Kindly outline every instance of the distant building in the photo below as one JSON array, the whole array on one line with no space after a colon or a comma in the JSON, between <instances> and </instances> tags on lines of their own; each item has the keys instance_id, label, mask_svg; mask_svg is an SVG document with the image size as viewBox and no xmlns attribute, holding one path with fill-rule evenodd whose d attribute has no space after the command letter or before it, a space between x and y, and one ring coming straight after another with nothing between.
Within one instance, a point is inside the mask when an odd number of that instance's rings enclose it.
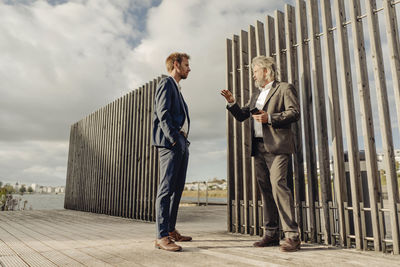
<instances>
[{"instance_id":1,"label":"distant building","mask_svg":"<svg viewBox=\"0 0 400 267\"><path fill-rule=\"evenodd\" d=\"M55 193L65 193L65 187L63 186L59 186L55 188Z\"/></svg>"},{"instance_id":2,"label":"distant building","mask_svg":"<svg viewBox=\"0 0 400 267\"><path fill-rule=\"evenodd\" d=\"M54 193L55 192L55 188L50 186L48 186L47 189L47 193Z\"/></svg>"},{"instance_id":3,"label":"distant building","mask_svg":"<svg viewBox=\"0 0 400 267\"><path fill-rule=\"evenodd\" d=\"M33 191L34 192L39 192L40 186L38 184L34 183L30 185L32 186L31 187Z\"/></svg>"}]
</instances>

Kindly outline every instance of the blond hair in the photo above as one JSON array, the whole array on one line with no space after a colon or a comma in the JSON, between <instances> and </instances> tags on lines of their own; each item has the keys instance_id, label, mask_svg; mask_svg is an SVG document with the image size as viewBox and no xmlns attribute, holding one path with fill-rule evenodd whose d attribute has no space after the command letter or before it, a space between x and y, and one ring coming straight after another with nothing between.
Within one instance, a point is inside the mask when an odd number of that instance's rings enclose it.
<instances>
[{"instance_id":1,"label":"blond hair","mask_svg":"<svg viewBox=\"0 0 400 267\"><path fill-rule=\"evenodd\" d=\"M176 52L171 54L167 57L165 64L166 62L166 67L168 72L170 72L173 70L174 66L174 62L177 61L178 63L182 63L183 58L190 59L190 56L188 55L189 54Z\"/></svg>"}]
</instances>

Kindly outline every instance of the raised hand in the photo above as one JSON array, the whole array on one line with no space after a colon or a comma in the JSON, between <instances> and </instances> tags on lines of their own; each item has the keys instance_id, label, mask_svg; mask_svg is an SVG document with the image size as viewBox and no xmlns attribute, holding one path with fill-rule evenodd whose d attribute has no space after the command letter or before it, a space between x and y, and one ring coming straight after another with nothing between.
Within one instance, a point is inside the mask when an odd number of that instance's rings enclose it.
<instances>
[{"instance_id":1,"label":"raised hand","mask_svg":"<svg viewBox=\"0 0 400 267\"><path fill-rule=\"evenodd\" d=\"M232 94L229 90L223 89L225 90L221 90L221 94L224 98L225 96L225 98L228 103L232 103L235 102L235 99Z\"/></svg>"}]
</instances>

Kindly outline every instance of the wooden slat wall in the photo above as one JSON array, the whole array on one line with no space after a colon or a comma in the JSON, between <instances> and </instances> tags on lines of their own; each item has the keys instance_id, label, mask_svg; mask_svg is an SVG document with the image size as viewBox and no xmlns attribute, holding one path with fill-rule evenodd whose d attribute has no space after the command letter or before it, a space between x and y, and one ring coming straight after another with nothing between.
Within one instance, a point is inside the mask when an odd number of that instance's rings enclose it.
<instances>
[{"instance_id":1,"label":"wooden slat wall","mask_svg":"<svg viewBox=\"0 0 400 267\"><path fill-rule=\"evenodd\" d=\"M152 127L154 95L160 77L131 92L94 112L71 126L65 201L65 208L137 219L148 221L155 221L155 204L156 192L159 180L159 174L158 153L156 148L150 145Z\"/></svg>"},{"instance_id":2,"label":"wooden slat wall","mask_svg":"<svg viewBox=\"0 0 400 267\"><path fill-rule=\"evenodd\" d=\"M241 31L239 35L227 40L227 88L232 91L238 102L243 105L255 90L253 82L244 72L251 74L251 60L257 55L267 55L275 58L279 72L279 79L293 84L298 91L301 105L301 120L291 128L296 135L297 152L293 156L293 175L287 180L294 181L294 194L296 213L303 241L346 246L364 250L389 251L399 255L399 196L394 156L393 129L400 128L400 49L396 10L395 6L400 1L380 0L365 0L365 15L361 10L360 0L352 0L347 3L342 0L296 0L296 6L285 5L284 12L276 10L273 17L266 15L265 24L259 21L249 27L249 32ZM255 183L254 170L247 146L249 138L249 124L239 124L227 113L228 163L228 231L233 232L262 235L262 213L260 196ZM397 127L391 118L388 98L392 94L396 102ZM377 151L383 151L385 180L378 174ZM373 112L379 116L380 133L374 133ZM385 67L391 70L392 88L387 87ZM378 108L373 108L374 102L370 95L370 90L376 90ZM388 43L388 59L383 58L382 43ZM379 32L381 22L386 24L386 36ZM379 134L382 139L382 147L377 147L375 140ZM383 198L381 186L387 189L388 199ZM367 57L371 60L373 66L368 66ZM383 19L379 20L378 14L381 10ZM374 77L367 77L369 69ZM357 127L357 122L361 125L361 131ZM358 102L360 113L356 112ZM368 26L364 30L363 23Z\"/></svg>"}]
</instances>

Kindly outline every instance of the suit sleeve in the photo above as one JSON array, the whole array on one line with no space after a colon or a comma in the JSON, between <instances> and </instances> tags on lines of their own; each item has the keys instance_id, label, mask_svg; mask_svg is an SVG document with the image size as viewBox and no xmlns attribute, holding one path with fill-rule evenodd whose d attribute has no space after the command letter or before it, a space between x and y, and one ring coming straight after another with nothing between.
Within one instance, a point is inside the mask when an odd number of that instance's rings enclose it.
<instances>
[{"instance_id":1,"label":"suit sleeve","mask_svg":"<svg viewBox=\"0 0 400 267\"><path fill-rule=\"evenodd\" d=\"M241 122L245 120L250 117L250 109L249 107L250 103L250 99L249 101L245 106L241 108L237 103L237 102L231 106L227 105L227 108L230 112L237 120Z\"/></svg>"},{"instance_id":2,"label":"suit sleeve","mask_svg":"<svg viewBox=\"0 0 400 267\"><path fill-rule=\"evenodd\" d=\"M290 83L283 93L284 100L285 110L281 112L271 114L271 121L272 127L281 127L297 121L300 117L298 97L297 94L297 90L293 87Z\"/></svg>"},{"instance_id":3,"label":"suit sleeve","mask_svg":"<svg viewBox=\"0 0 400 267\"><path fill-rule=\"evenodd\" d=\"M160 127L165 136L172 144L176 142L179 134L179 129L175 125L171 114L172 96L172 86L169 84L167 79L162 80L157 88L155 96L155 108L157 116L160 122Z\"/></svg>"}]
</instances>

